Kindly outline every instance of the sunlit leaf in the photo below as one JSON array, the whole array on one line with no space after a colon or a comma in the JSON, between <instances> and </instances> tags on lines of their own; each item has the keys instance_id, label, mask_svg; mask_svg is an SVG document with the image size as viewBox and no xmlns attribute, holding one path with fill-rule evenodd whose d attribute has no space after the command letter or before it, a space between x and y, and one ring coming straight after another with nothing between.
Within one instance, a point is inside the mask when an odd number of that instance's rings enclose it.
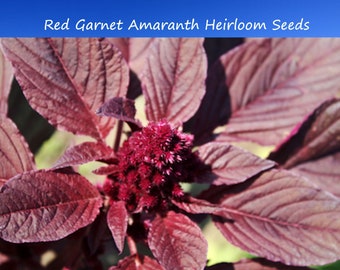
<instances>
[{"instance_id":1,"label":"sunlit leaf","mask_svg":"<svg viewBox=\"0 0 340 270\"><path fill-rule=\"evenodd\" d=\"M0 117L0 180L2 177L2 183L17 174L34 169L35 165L34 166L33 156L29 149L29 148L23 137L19 132L13 122L9 119L5 117Z\"/></svg>"},{"instance_id":2,"label":"sunlit leaf","mask_svg":"<svg viewBox=\"0 0 340 270\"><path fill-rule=\"evenodd\" d=\"M125 206L125 202L121 201L117 202L111 202L111 204L107 214L107 221L109 228L111 232L116 245L119 251L122 252L122 251L124 247L124 243L128 222L128 214Z\"/></svg>"},{"instance_id":3,"label":"sunlit leaf","mask_svg":"<svg viewBox=\"0 0 340 270\"><path fill-rule=\"evenodd\" d=\"M111 148L102 142L85 142L70 148L66 150L64 154L56 163L53 168L55 169L72 166L84 164L88 162L114 159L115 155L112 148Z\"/></svg>"},{"instance_id":4,"label":"sunlit leaf","mask_svg":"<svg viewBox=\"0 0 340 270\"><path fill-rule=\"evenodd\" d=\"M264 145L276 145L287 136L294 126L303 120L305 116L324 101L339 94L340 44L340 39L267 39L259 41L248 42L222 56L219 61L225 68L225 83L228 87L231 100L231 116L225 130L218 139L224 141L233 139L254 141Z\"/></svg>"},{"instance_id":5,"label":"sunlit leaf","mask_svg":"<svg viewBox=\"0 0 340 270\"><path fill-rule=\"evenodd\" d=\"M141 123L137 120L135 118L136 111L134 103L134 100L129 99L120 97L116 97L109 100L103 104L102 105L96 112L98 115L102 116L106 116L115 118L119 120L128 122L133 123L141 127Z\"/></svg>"},{"instance_id":6,"label":"sunlit leaf","mask_svg":"<svg viewBox=\"0 0 340 270\"><path fill-rule=\"evenodd\" d=\"M148 238L149 247L162 266L166 269L178 270L191 269L199 270L204 268L206 264L207 248L207 243L199 227L184 215L169 211L165 217L157 216L152 222Z\"/></svg>"},{"instance_id":7,"label":"sunlit leaf","mask_svg":"<svg viewBox=\"0 0 340 270\"><path fill-rule=\"evenodd\" d=\"M7 101L11 86L11 85L13 78L13 72L12 67L10 63L4 56L1 50L0 51L0 115L6 115L7 113Z\"/></svg>"},{"instance_id":8,"label":"sunlit leaf","mask_svg":"<svg viewBox=\"0 0 340 270\"><path fill-rule=\"evenodd\" d=\"M198 214L212 214L220 212L218 211L223 211L223 208L219 207L219 205L212 204L207 201L198 199L193 197L189 197L180 201L173 200L172 203L181 209L187 212L187 213Z\"/></svg>"},{"instance_id":9,"label":"sunlit leaf","mask_svg":"<svg viewBox=\"0 0 340 270\"><path fill-rule=\"evenodd\" d=\"M340 197L340 152L335 152L337 153L330 154L324 157L306 162L305 162L290 169L292 171L307 178L315 184L320 188L325 191L327 191L339 197Z\"/></svg>"},{"instance_id":10,"label":"sunlit leaf","mask_svg":"<svg viewBox=\"0 0 340 270\"><path fill-rule=\"evenodd\" d=\"M215 217L215 223L225 237L233 244L249 252L273 261L280 261L289 265L320 265L332 262L339 258L340 246L340 200L330 194L319 189L312 183L287 171L281 170L272 170L264 173L256 179L239 184L228 189L225 187L213 188L205 195L213 202L218 204L226 209L223 217Z\"/></svg>"},{"instance_id":11,"label":"sunlit leaf","mask_svg":"<svg viewBox=\"0 0 340 270\"><path fill-rule=\"evenodd\" d=\"M274 152L270 154L269 158L274 160L283 165L284 168L290 168L306 161L312 160L336 151L340 150L340 99L333 99L324 103L314 111L288 139Z\"/></svg>"},{"instance_id":12,"label":"sunlit leaf","mask_svg":"<svg viewBox=\"0 0 340 270\"><path fill-rule=\"evenodd\" d=\"M112 42L122 53L125 59L129 65L132 70L140 77L145 65L148 54L154 38L108 38L109 42Z\"/></svg>"},{"instance_id":13,"label":"sunlit leaf","mask_svg":"<svg viewBox=\"0 0 340 270\"><path fill-rule=\"evenodd\" d=\"M184 128L194 134L196 142L201 143L201 141L213 139L212 134L213 130L217 127L221 125L226 124L231 114L230 97L227 86L225 82L226 78L224 67L218 62L209 70L206 82L206 92L204 97L198 110L195 114L189 121L185 123Z\"/></svg>"},{"instance_id":14,"label":"sunlit leaf","mask_svg":"<svg viewBox=\"0 0 340 270\"><path fill-rule=\"evenodd\" d=\"M205 164L210 166L211 170L198 176L201 182L210 182L216 185L226 184L229 185L239 183L244 181L257 174L274 166L276 164L269 160L265 160L258 157L253 154L235 146L225 143L216 143L212 142L204 145L199 148L199 154L201 159Z\"/></svg>"},{"instance_id":15,"label":"sunlit leaf","mask_svg":"<svg viewBox=\"0 0 340 270\"><path fill-rule=\"evenodd\" d=\"M337 98L325 102L312 113L301 125L297 126L291 135L275 151L270 154L269 158L281 164L283 168L287 168L307 178L323 190L328 191L335 195L340 196L340 143L339 139L340 135L340 102Z\"/></svg>"},{"instance_id":16,"label":"sunlit leaf","mask_svg":"<svg viewBox=\"0 0 340 270\"><path fill-rule=\"evenodd\" d=\"M107 40L116 46L122 53L130 68L130 80L128 92L127 97L134 99L139 96L142 92L141 87L141 83L140 79L141 79L143 75L143 71L149 54L150 49L155 38L107 38Z\"/></svg>"},{"instance_id":17,"label":"sunlit leaf","mask_svg":"<svg viewBox=\"0 0 340 270\"><path fill-rule=\"evenodd\" d=\"M207 70L207 60L202 43L203 39L183 39L174 38L170 39L159 39L155 40L150 55L147 60L144 76L142 80L143 86L143 91L146 101L146 114L149 121L158 121L164 118L171 122L180 123L184 122L194 115L200 104L205 92L205 82Z\"/></svg>"},{"instance_id":18,"label":"sunlit leaf","mask_svg":"<svg viewBox=\"0 0 340 270\"><path fill-rule=\"evenodd\" d=\"M52 171L32 171L15 176L12 178L1 188L0 197L0 237L7 241L16 243L31 242L41 242L58 240L93 222L97 215L102 204L102 200L100 195L96 188L83 177L77 174L66 174L56 173Z\"/></svg>"},{"instance_id":19,"label":"sunlit leaf","mask_svg":"<svg viewBox=\"0 0 340 270\"><path fill-rule=\"evenodd\" d=\"M108 123L108 119L102 120L94 113L105 101L116 96L124 96L127 90L128 82L128 68L120 52L109 43L98 39L2 39L2 44L6 55L13 65L16 78L19 82L31 106L47 119L54 125L77 134L89 135L97 139L107 135L112 126L112 121Z\"/></svg>"}]
</instances>

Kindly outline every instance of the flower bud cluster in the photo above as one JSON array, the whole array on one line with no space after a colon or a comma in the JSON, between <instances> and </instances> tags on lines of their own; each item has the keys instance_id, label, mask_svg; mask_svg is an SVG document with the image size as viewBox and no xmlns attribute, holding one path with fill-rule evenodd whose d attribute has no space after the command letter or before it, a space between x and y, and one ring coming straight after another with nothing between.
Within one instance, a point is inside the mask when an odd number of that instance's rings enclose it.
<instances>
[{"instance_id":1,"label":"flower bud cluster","mask_svg":"<svg viewBox=\"0 0 340 270\"><path fill-rule=\"evenodd\" d=\"M185 195L179 182L191 182L189 168L196 156L192 153L193 139L192 135L185 134L174 128L167 121L162 121L157 123L151 123L140 131L133 133L123 144L117 153L118 160L116 173L110 174L104 186L104 191L114 200L125 201L128 211L136 211L156 209L167 209L172 199L179 199Z\"/></svg>"}]
</instances>

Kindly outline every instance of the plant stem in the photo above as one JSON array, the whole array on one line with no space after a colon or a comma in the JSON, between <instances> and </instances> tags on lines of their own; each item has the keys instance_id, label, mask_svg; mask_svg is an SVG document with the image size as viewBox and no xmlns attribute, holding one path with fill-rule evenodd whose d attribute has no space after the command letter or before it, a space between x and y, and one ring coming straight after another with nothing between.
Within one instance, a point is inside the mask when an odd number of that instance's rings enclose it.
<instances>
[{"instance_id":1,"label":"plant stem","mask_svg":"<svg viewBox=\"0 0 340 270\"><path fill-rule=\"evenodd\" d=\"M131 236L128 235L127 238L127 243L130 251L130 255L132 256L135 255L135 263L138 269L141 265L141 261L138 253L137 250L136 244L134 240Z\"/></svg>"},{"instance_id":2,"label":"plant stem","mask_svg":"<svg viewBox=\"0 0 340 270\"><path fill-rule=\"evenodd\" d=\"M130 255L134 255L137 254L137 249L136 244L132 237L131 236L127 236L127 243L130 251Z\"/></svg>"},{"instance_id":3,"label":"plant stem","mask_svg":"<svg viewBox=\"0 0 340 270\"><path fill-rule=\"evenodd\" d=\"M116 135L114 145L114 152L117 152L119 148L120 144L121 137L123 128L123 121L119 120L118 119L117 128Z\"/></svg>"}]
</instances>

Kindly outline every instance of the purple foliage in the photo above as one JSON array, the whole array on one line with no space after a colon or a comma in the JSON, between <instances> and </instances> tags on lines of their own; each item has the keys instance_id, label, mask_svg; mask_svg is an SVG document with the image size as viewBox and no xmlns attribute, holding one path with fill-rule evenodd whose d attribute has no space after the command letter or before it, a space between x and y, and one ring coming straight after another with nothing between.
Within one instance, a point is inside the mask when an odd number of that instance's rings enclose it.
<instances>
[{"instance_id":1,"label":"purple foliage","mask_svg":"<svg viewBox=\"0 0 340 270\"><path fill-rule=\"evenodd\" d=\"M54 250L56 257L48 266L52 269L104 269L102 257L115 250L120 259L114 265L104 266L112 270L257 269L306 269L312 265L322 265L340 260L340 102L339 98L340 68L340 39L262 39L232 42L206 42L202 39L72 39L6 39L1 39L0 68L0 236L0 266L41 268L39 257L47 250ZM13 77L18 81L29 104L56 128L78 135L87 135L90 140L68 148L51 169L38 170L25 139L7 116L10 83ZM205 217L210 217L227 241L260 258L207 266L208 243L200 226ZM97 160L103 164L93 172L106 177L99 185L93 185L77 171L76 166ZM240 147L239 142L254 142L275 148L266 158L261 158ZM206 188L198 195L183 189L182 183L193 186L203 184ZM141 94L145 101L145 112L136 110L134 99ZM144 112L149 123L143 126L138 117ZM115 128L113 147L108 135ZM23 256L22 248L30 253L29 259ZM127 135L126 141L121 142L122 135ZM65 247L72 244L72 252Z\"/></svg>"}]
</instances>

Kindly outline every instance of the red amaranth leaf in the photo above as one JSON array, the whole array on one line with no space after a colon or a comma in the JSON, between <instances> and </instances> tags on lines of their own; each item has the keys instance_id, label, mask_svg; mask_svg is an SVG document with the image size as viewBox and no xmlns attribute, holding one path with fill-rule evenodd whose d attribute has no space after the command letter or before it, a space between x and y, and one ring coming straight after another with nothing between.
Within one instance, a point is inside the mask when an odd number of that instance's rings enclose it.
<instances>
[{"instance_id":1,"label":"red amaranth leaf","mask_svg":"<svg viewBox=\"0 0 340 270\"><path fill-rule=\"evenodd\" d=\"M220 212L218 211L223 211L223 208L219 207L219 205L216 205L204 200L202 200L192 197L190 197L180 201L172 200L172 203L178 207L179 208L187 212L187 213L196 214L214 214Z\"/></svg>"},{"instance_id":2,"label":"red amaranth leaf","mask_svg":"<svg viewBox=\"0 0 340 270\"><path fill-rule=\"evenodd\" d=\"M139 96L142 92L140 79L142 78L142 73L145 66L148 55L154 38L107 38L107 40L115 45L122 53L130 68L130 80L128 92L127 97L134 99Z\"/></svg>"},{"instance_id":3,"label":"red amaranth leaf","mask_svg":"<svg viewBox=\"0 0 340 270\"><path fill-rule=\"evenodd\" d=\"M108 164L110 165L100 167L92 171L94 174L103 175L108 175L119 172L119 166L116 164Z\"/></svg>"},{"instance_id":4,"label":"red amaranth leaf","mask_svg":"<svg viewBox=\"0 0 340 270\"><path fill-rule=\"evenodd\" d=\"M145 65L146 60L151 46L154 38L108 38L107 40L115 45L122 53L125 59L129 65L132 70L140 77Z\"/></svg>"},{"instance_id":5,"label":"red amaranth leaf","mask_svg":"<svg viewBox=\"0 0 340 270\"><path fill-rule=\"evenodd\" d=\"M121 97L116 97L109 100L103 104L102 105L96 112L98 115L112 117L117 119L135 124L140 127L142 127L141 123L137 120L135 118L136 111L134 103L134 100L129 99Z\"/></svg>"},{"instance_id":6,"label":"red amaranth leaf","mask_svg":"<svg viewBox=\"0 0 340 270\"><path fill-rule=\"evenodd\" d=\"M184 131L187 131L194 135L196 144L201 144L212 139L211 137L213 130L219 126L226 124L230 116L230 98L227 85L225 83L225 72L224 68L219 61L217 61L220 56L230 50L242 44L243 39L239 38L205 38L204 42L204 46L208 59L208 73L206 81L206 92L198 110L190 120L184 124Z\"/></svg>"},{"instance_id":7,"label":"red amaranth leaf","mask_svg":"<svg viewBox=\"0 0 340 270\"><path fill-rule=\"evenodd\" d=\"M5 240L14 243L54 241L63 238L81 228L93 222L97 215L102 204L102 200L100 195L96 188L83 177L77 174L64 174L42 170L27 172L16 176L12 178L1 188L0 197L0 237Z\"/></svg>"},{"instance_id":8,"label":"red amaranth leaf","mask_svg":"<svg viewBox=\"0 0 340 270\"><path fill-rule=\"evenodd\" d=\"M121 201L116 202L112 201L110 205L110 207L107 214L107 222L112 235L119 252L122 252L124 247L124 242L127 229L128 221L128 214L125 206L125 202Z\"/></svg>"},{"instance_id":9,"label":"red amaranth leaf","mask_svg":"<svg viewBox=\"0 0 340 270\"><path fill-rule=\"evenodd\" d=\"M35 167L32 153L31 153L27 144L15 125L10 119L5 117L0 117L0 179L7 180L15 175L26 171L33 170Z\"/></svg>"},{"instance_id":10,"label":"red amaranth leaf","mask_svg":"<svg viewBox=\"0 0 340 270\"><path fill-rule=\"evenodd\" d=\"M336 152L336 153L328 155L324 157L306 162L305 162L290 169L292 171L307 178L323 190L332 193L340 198L340 152Z\"/></svg>"},{"instance_id":11,"label":"red amaranth leaf","mask_svg":"<svg viewBox=\"0 0 340 270\"><path fill-rule=\"evenodd\" d=\"M120 52L109 43L98 39L69 39L1 39L4 51L14 67L15 75L21 86L31 106L47 119L54 125L77 134L89 135L97 139L106 136L112 127L112 123L95 115L95 111L107 100L116 96L125 96L129 80L128 75L129 70Z\"/></svg>"},{"instance_id":12,"label":"red amaranth leaf","mask_svg":"<svg viewBox=\"0 0 340 270\"><path fill-rule=\"evenodd\" d=\"M209 136L211 136L215 128L222 125L226 123L231 114L230 107L230 99L227 86L225 82L225 71L223 66L218 62L209 70L206 82L206 92L200 106L198 110L195 114L189 121L184 124L184 129L194 134L196 143L200 143L205 140L210 140Z\"/></svg>"},{"instance_id":13,"label":"red amaranth leaf","mask_svg":"<svg viewBox=\"0 0 340 270\"><path fill-rule=\"evenodd\" d=\"M9 94L13 77L13 72L12 67L10 63L4 56L1 50L0 51L0 115L7 115L7 101Z\"/></svg>"},{"instance_id":14,"label":"red amaranth leaf","mask_svg":"<svg viewBox=\"0 0 340 270\"><path fill-rule=\"evenodd\" d=\"M304 176L310 180L323 190L328 191L339 197L340 193L339 178L340 180L340 143L338 139L340 135L340 99L332 99L324 103L313 112L300 126L296 127L295 132L283 142L276 151L270 154L269 158L274 160L281 164L283 168L288 168L298 174Z\"/></svg>"},{"instance_id":15,"label":"red amaranth leaf","mask_svg":"<svg viewBox=\"0 0 340 270\"><path fill-rule=\"evenodd\" d=\"M211 170L207 171L199 176L199 182L210 182L216 185L224 184L229 185L240 183L263 171L267 170L275 166L275 163L269 160L265 160L258 157L253 154L235 146L225 143L218 143L212 142L204 145L199 148L199 154L200 158L205 164L210 166Z\"/></svg>"},{"instance_id":16,"label":"red amaranth leaf","mask_svg":"<svg viewBox=\"0 0 340 270\"><path fill-rule=\"evenodd\" d=\"M305 267L292 266L281 264L282 263L268 261L262 258L258 258L253 259L244 259L238 262L234 263L221 263L207 267L206 268L205 270L308 270L311 268Z\"/></svg>"},{"instance_id":17,"label":"red amaranth leaf","mask_svg":"<svg viewBox=\"0 0 340 270\"><path fill-rule=\"evenodd\" d=\"M206 264L207 248L207 243L199 227L187 217L184 215L169 211L165 217L157 216L152 222L148 237L149 246L153 254L163 267L166 269L178 270L191 269L199 270L204 268Z\"/></svg>"},{"instance_id":18,"label":"red amaranth leaf","mask_svg":"<svg viewBox=\"0 0 340 270\"><path fill-rule=\"evenodd\" d=\"M143 91L146 101L146 114L149 121L158 121L164 118L171 122L178 123L183 123L193 116L200 104L205 92L205 82L207 70L207 61L203 46L203 40L190 38L186 39L174 38L169 39L156 39L150 52L150 56L147 60L145 72L142 81Z\"/></svg>"},{"instance_id":19,"label":"red amaranth leaf","mask_svg":"<svg viewBox=\"0 0 340 270\"><path fill-rule=\"evenodd\" d=\"M218 38L205 38L204 42L204 46L208 59L208 63L209 67L216 62L219 57L234 48L240 45L246 41L244 38L232 38L228 37L224 38L216 37Z\"/></svg>"},{"instance_id":20,"label":"red amaranth leaf","mask_svg":"<svg viewBox=\"0 0 340 270\"><path fill-rule=\"evenodd\" d=\"M272 170L264 173L256 179L231 187L215 187L206 193L206 198L226 209L222 217L215 217L214 222L228 241L247 251L273 261L279 261L286 264L299 266L310 265L320 265L332 262L340 258L340 200L330 194L319 189L309 181L285 170Z\"/></svg>"},{"instance_id":21,"label":"red amaranth leaf","mask_svg":"<svg viewBox=\"0 0 340 270\"><path fill-rule=\"evenodd\" d=\"M108 269L110 270L164 270L164 268L160 265L153 259L147 256L137 255L134 255L126 257L125 258L119 261L117 266L113 266Z\"/></svg>"},{"instance_id":22,"label":"red amaranth leaf","mask_svg":"<svg viewBox=\"0 0 340 270\"><path fill-rule=\"evenodd\" d=\"M115 155L112 148L111 148L102 142L85 142L70 148L66 150L64 154L57 162L54 166L53 169L65 168L66 167L80 165L89 162L93 161L110 160L115 158Z\"/></svg>"},{"instance_id":23,"label":"red amaranth leaf","mask_svg":"<svg viewBox=\"0 0 340 270\"><path fill-rule=\"evenodd\" d=\"M269 158L276 161L281 164L282 164L283 168L290 168L306 161L314 159L334 152L340 150L340 140L338 139L340 136L340 99L333 99L324 103L313 112L301 125L294 134L293 134L274 152L270 154Z\"/></svg>"},{"instance_id":24,"label":"red amaranth leaf","mask_svg":"<svg viewBox=\"0 0 340 270\"><path fill-rule=\"evenodd\" d=\"M295 125L302 121L307 114L324 101L335 96L339 93L340 73L340 39L266 39L258 41L248 42L220 57L220 63L225 67L226 81L231 99L231 117L225 130L218 139L222 141L229 141L233 139L254 141L264 145L275 145L285 138Z\"/></svg>"},{"instance_id":25,"label":"red amaranth leaf","mask_svg":"<svg viewBox=\"0 0 340 270\"><path fill-rule=\"evenodd\" d=\"M119 166L116 164L111 164L109 165L100 167L92 171L94 174L103 175L107 175L119 172Z\"/></svg>"}]
</instances>

